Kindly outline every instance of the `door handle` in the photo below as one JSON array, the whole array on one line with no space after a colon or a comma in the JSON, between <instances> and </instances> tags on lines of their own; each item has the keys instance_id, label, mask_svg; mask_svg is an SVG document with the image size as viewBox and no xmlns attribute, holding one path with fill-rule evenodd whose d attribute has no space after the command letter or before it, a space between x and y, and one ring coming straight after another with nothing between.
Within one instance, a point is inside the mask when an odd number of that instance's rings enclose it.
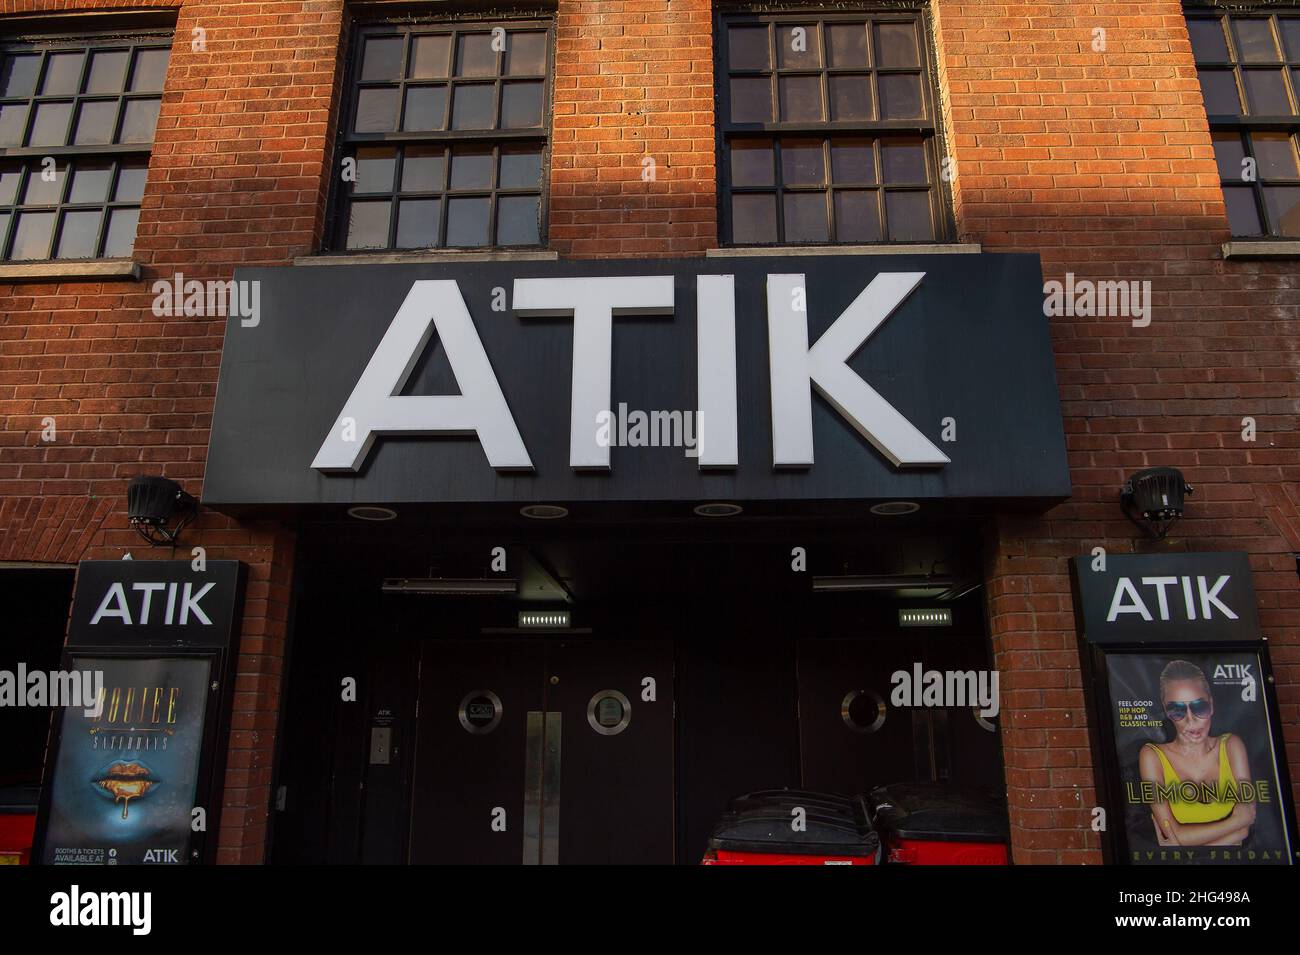
<instances>
[{"instance_id":1,"label":"door handle","mask_svg":"<svg viewBox=\"0 0 1300 955\"><path fill-rule=\"evenodd\" d=\"M558 865L561 765L561 715L559 711L529 711L527 715L524 791L523 865Z\"/></svg>"},{"instance_id":2,"label":"door handle","mask_svg":"<svg viewBox=\"0 0 1300 955\"><path fill-rule=\"evenodd\" d=\"M542 865L558 865L560 828L561 780L561 712L549 711L544 714L543 752L541 860Z\"/></svg>"}]
</instances>

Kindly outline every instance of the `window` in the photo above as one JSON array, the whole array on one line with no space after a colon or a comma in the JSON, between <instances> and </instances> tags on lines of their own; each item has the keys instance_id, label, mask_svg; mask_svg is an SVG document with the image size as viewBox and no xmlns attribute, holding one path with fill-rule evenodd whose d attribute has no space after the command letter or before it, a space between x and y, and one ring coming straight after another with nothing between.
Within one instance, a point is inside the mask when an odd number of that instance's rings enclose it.
<instances>
[{"instance_id":1,"label":"window","mask_svg":"<svg viewBox=\"0 0 1300 955\"><path fill-rule=\"evenodd\" d=\"M1188 8L1187 24L1210 127L1231 231L1234 236L1300 238L1300 162L1296 156L1300 124L1300 8L1262 9L1245 13L1226 13Z\"/></svg>"},{"instance_id":2,"label":"window","mask_svg":"<svg viewBox=\"0 0 1300 955\"><path fill-rule=\"evenodd\" d=\"M720 17L718 52L722 241L735 245L929 242L947 238L947 220L938 178L934 90L922 14L905 10L879 14L789 15L730 14Z\"/></svg>"},{"instance_id":3,"label":"window","mask_svg":"<svg viewBox=\"0 0 1300 955\"><path fill-rule=\"evenodd\" d=\"M497 23L445 23L408 26L373 25L358 30L341 133L342 182L337 199L333 246L339 250L409 250L435 248L539 247L545 240L544 172L549 129L550 28L543 21L505 21Z\"/></svg>"},{"instance_id":4,"label":"window","mask_svg":"<svg viewBox=\"0 0 1300 955\"><path fill-rule=\"evenodd\" d=\"M0 43L0 261L129 257L132 251L171 44L170 34L152 33L123 39L67 38L48 42Z\"/></svg>"}]
</instances>

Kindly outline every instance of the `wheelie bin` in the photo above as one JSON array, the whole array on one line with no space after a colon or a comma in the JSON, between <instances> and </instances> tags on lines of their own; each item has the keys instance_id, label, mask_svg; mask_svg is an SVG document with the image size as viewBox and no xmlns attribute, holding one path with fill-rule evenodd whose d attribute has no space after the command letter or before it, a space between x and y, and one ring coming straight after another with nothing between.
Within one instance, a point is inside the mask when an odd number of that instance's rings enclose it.
<instances>
[{"instance_id":1,"label":"wheelie bin","mask_svg":"<svg viewBox=\"0 0 1300 955\"><path fill-rule=\"evenodd\" d=\"M863 798L796 790L760 790L733 798L712 832L703 865L876 865L880 851L879 840L870 823L866 802Z\"/></svg>"},{"instance_id":2,"label":"wheelie bin","mask_svg":"<svg viewBox=\"0 0 1300 955\"><path fill-rule=\"evenodd\" d=\"M1009 865L1008 841L1009 833L1004 803L995 794L982 790L956 787L937 783L904 783L877 787L866 796L872 824L882 843L882 854L884 862L923 865Z\"/></svg>"}]
</instances>

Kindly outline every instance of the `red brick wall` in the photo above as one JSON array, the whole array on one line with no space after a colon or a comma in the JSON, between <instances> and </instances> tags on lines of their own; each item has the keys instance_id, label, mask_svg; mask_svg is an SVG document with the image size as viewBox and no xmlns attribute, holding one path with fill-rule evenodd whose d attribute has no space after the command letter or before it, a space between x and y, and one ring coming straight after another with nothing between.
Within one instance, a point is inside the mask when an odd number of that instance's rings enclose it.
<instances>
[{"instance_id":1,"label":"red brick wall","mask_svg":"<svg viewBox=\"0 0 1300 955\"><path fill-rule=\"evenodd\" d=\"M713 120L713 61L711 4L706 0L562 0L558 10L549 233L553 249L573 257L640 257L697 255L716 245L715 146Z\"/></svg>"},{"instance_id":2,"label":"red brick wall","mask_svg":"<svg viewBox=\"0 0 1300 955\"><path fill-rule=\"evenodd\" d=\"M1005 695L1003 725L1016 859L1023 862L1097 861L1099 840L1088 828L1093 787L1066 568L1067 557L1101 545L1114 552L1134 549L1136 532L1119 514L1116 495L1125 476L1144 465L1175 464L1198 487L1186 517L1163 548L1248 550L1255 567L1263 624L1271 640L1291 764L1300 764L1300 602L1291 552L1300 550L1297 437L1297 292L1293 265L1222 262L1218 249L1227 232L1206 123L1178 2L993 4L936 0L932 10L949 152L958 160L952 188L959 236L991 248L1041 252L1046 277L1151 279L1157 308L1150 328L1135 329L1122 319L1061 318L1052 322L1076 494L1043 518L1008 518L991 527L987 542L991 631ZM151 281L179 271L194 279L226 279L239 263L281 264L319 247L339 84L343 0L182 4L136 246L143 281L0 285L0 559L68 561L99 557L156 557L125 526L124 488L135 474L161 472L200 492L223 322L151 315ZM716 244L711 9L706 0L559 0L550 212L551 246L572 256L696 255ZM183 540L218 558L245 559L251 570L222 822L221 862L259 862L263 851L293 548L292 534L270 525L249 526L207 512ZM146 4L0 0L0 14ZM60 438L48 445L38 435L46 415L56 418ZM1258 442L1240 441L1241 417L1258 421ZM1094 26L1106 29L1106 51L1091 50ZM206 30L206 51L189 47L196 25ZM655 160L655 178L642 178L646 156Z\"/></svg>"},{"instance_id":3,"label":"red brick wall","mask_svg":"<svg viewBox=\"0 0 1300 955\"><path fill-rule=\"evenodd\" d=\"M99 558L169 558L169 549L151 549L126 527L124 492L131 476L160 472L200 494L225 321L191 317L157 318L151 312L153 281L180 272L188 279L229 279L237 264L282 264L315 248L321 228L342 16L342 2L237 3L194 2L180 9L134 254L144 273L140 282L74 282L0 286L0 499L0 559L71 562ZM221 862L257 862L263 859L294 536L274 526L248 526L209 512L184 534L181 555L202 544L209 559L241 559L251 565L237 674L218 856ZM177 8L177 4L3 2L0 13L152 6ZM42 418L55 419L57 441L41 441ZM192 49L195 26L204 29L205 50Z\"/></svg>"},{"instance_id":4,"label":"red brick wall","mask_svg":"<svg viewBox=\"0 0 1300 955\"><path fill-rule=\"evenodd\" d=\"M1150 327L1136 328L1125 318L1052 318L1052 328L1072 472L1073 499L1039 519L1003 520L991 531L988 557L990 624L1004 692L1003 734L1017 862L1099 861L1099 839L1090 829L1090 808L1096 806L1066 560L1100 545L1110 552L1237 549L1250 552L1264 631L1270 640L1290 764L1300 764L1300 603L1296 573L1300 390L1297 386L1300 294L1294 262L1256 263L1222 260L1219 247L1229 236L1209 133L1180 4L1176 0L1136 3L977 3L937 0L937 43L948 87L961 233L992 249L1040 252L1045 278L1150 279L1155 303ZM1118 509L1118 488L1132 471L1152 465L1178 466L1196 489L1185 517L1164 544L1143 543ZM1258 440L1242 441L1242 418L1256 419ZM1093 50L1093 29L1105 29L1105 51Z\"/></svg>"}]
</instances>

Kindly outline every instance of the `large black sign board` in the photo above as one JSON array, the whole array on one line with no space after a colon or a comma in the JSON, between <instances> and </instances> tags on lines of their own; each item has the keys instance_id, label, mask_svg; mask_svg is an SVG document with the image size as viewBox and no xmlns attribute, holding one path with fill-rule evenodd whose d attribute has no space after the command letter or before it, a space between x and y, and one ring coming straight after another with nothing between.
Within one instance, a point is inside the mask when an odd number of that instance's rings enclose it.
<instances>
[{"instance_id":1,"label":"large black sign board","mask_svg":"<svg viewBox=\"0 0 1300 955\"><path fill-rule=\"evenodd\" d=\"M261 283L257 323L232 315L225 338L203 499L212 506L429 502L644 502L693 500L796 501L959 499L1045 504L1067 498L1070 489L1059 402L1038 258L1026 253L430 264L238 269L236 281ZM701 276L734 275L738 459L734 468L704 470L679 447L613 447L610 470L594 473L569 466L574 318L522 316L510 309L517 278L668 276L674 285L672 313L613 319L611 407L688 411L698 407L696 305ZM356 473L321 473L311 465L415 281L454 279L534 468L526 474L492 468L475 436L379 437ZM818 394L811 399L815 462L802 468L774 468L767 291L768 275L803 274L808 343L813 345L879 274L924 272L918 284L845 364L951 460L940 467L895 467ZM401 395L459 395L460 390L435 335Z\"/></svg>"},{"instance_id":2,"label":"large black sign board","mask_svg":"<svg viewBox=\"0 0 1300 955\"><path fill-rule=\"evenodd\" d=\"M111 865L174 865L214 861L232 682L230 662L237 651L238 623L242 610L245 569L238 561L209 561L198 571L187 561L83 561L77 579L63 669L98 673L103 681L96 708L64 707L55 716L32 858L44 864ZM203 810L197 827L194 809Z\"/></svg>"},{"instance_id":3,"label":"large black sign board","mask_svg":"<svg viewBox=\"0 0 1300 955\"><path fill-rule=\"evenodd\" d=\"M1260 632L1249 562L1244 553L1184 553L1174 554L1084 556L1071 560L1077 625L1092 727L1094 769L1107 812L1104 844L1109 860L1134 864L1293 864L1294 812L1267 643Z\"/></svg>"}]
</instances>

